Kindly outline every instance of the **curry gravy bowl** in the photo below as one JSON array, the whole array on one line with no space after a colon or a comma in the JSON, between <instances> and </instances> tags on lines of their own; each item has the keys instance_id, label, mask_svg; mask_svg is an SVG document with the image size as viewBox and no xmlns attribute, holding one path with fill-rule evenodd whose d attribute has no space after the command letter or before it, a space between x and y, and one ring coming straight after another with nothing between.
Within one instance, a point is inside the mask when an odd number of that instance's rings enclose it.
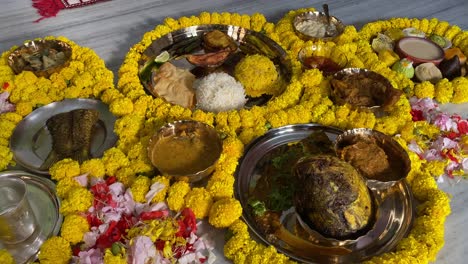
<instances>
[{"instance_id":1,"label":"curry gravy bowl","mask_svg":"<svg viewBox=\"0 0 468 264\"><path fill-rule=\"evenodd\" d=\"M334 146L337 156L354 166L367 180L367 184L369 188L385 191L397 183L404 180L408 174L411 168L411 162L407 153L399 143L391 137L378 131L366 128L355 128L344 132L337 137L334 143Z\"/></svg>"},{"instance_id":2,"label":"curry gravy bowl","mask_svg":"<svg viewBox=\"0 0 468 264\"><path fill-rule=\"evenodd\" d=\"M190 182L196 182L210 175L213 171L222 151L222 141L217 132L214 128L204 123L190 120L182 120L169 123L160 128L151 138L148 145L148 156L154 166L164 175L173 176L178 180L184 180Z\"/></svg>"}]
</instances>

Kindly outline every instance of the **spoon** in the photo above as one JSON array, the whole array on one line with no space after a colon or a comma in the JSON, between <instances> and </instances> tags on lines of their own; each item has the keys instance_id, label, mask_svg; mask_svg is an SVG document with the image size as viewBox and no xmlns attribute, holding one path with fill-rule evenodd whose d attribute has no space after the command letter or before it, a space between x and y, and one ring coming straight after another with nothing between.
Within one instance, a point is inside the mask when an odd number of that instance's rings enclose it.
<instances>
[{"instance_id":1,"label":"spoon","mask_svg":"<svg viewBox=\"0 0 468 264\"><path fill-rule=\"evenodd\" d=\"M327 19L327 22L325 35L326 37L330 37L334 35L335 33L335 31L331 29L330 20L330 16L329 11L328 4L323 4L323 9Z\"/></svg>"}]
</instances>

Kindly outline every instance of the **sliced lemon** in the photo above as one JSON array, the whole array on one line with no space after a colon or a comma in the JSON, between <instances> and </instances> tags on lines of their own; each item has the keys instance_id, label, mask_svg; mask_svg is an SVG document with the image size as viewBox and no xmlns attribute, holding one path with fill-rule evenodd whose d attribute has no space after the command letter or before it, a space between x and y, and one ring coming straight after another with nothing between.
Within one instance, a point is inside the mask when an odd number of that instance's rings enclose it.
<instances>
[{"instance_id":1,"label":"sliced lemon","mask_svg":"<svg viewBox=\"0 0 468 264\"><path fill-rule=\"evenodd\" d=\"M168 51L164 51L158 55L154 60L154 62L158 63L162 63L166 62L170 59L170 55Z\"/></svg>"}]
</instances>

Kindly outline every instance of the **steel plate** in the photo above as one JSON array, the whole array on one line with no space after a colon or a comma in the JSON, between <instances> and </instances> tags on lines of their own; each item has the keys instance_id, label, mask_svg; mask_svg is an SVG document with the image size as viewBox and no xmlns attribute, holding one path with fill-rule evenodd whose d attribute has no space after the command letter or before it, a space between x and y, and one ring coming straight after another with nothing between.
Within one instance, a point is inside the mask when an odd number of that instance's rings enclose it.
<instances>
[{"instance_id":1,"label":"steel plate","mask_svg":"<svg viewBox=\"0 0 468 264\"><path fill-rule=\"evenodd\" d=\"M112 147L117 140L117 136L113 131L116 118L109 110L107 105L98 100L90 99L66 99L61 101L55 102L39 108L35 110L23 119L14 130L10 140L10 148L18 165L39 174L48 174L48 171L41 170L39 169L51 150L52 146L52 139L46 125L46 121L51 117L57 114L70 111L77 109L94 109L99 111L99 120L96 125L92 139L91 146L91 157L95 158L103 156L104 151Z\"/></svg>"},{"instance_id":2,"label":"steel plate","mask_svg":"<svg viewBox=\"0 0 468 264\"><path fill-rule=\"evenodd\" d=\"M40 229L34 232L32 236L23 242L15 245L10 248L5 245L0 244L0 248L5 247L14 258L17 264L33 262L36 258L42 243L50 237L58 234L60 230L63 218L63 216L59 213L60 203L60 199L56 196L55 185L52 181L42 176L32 174L22 171L6 171L0 173L0 177L17 177L22 179L27 185L27 197L36 218L36 220Z\"/></svg>"},{"instance_id":3,"label":"steel plate","mask_svg":"<svg viewBox=\"0 0 468 264\"><path fill-rule=\"evenodd\" d=\"M289 232L294 238L302 241L305 246L301 248L295 247L280 239L271 239L271 235L265 235L256 224L254 216L249 209L248 201L255 183L256 166L259 162L263 162L262 158L272 150L283 145L299 141L305 138L315 131L324 131L332 142L344 131L337 128L312 124L299 124L297 125L290 125L271 130L255 140L248 146L236 172L235 195L240 201L244 209L243 216L251 231L257 238L267 244L273 245L281 252L297 261L309 263L349 263L360 262L393 249L401 239L407 235L411 227L414 215L414 201L410 187L404 180L399 182L390 188L380 189L368 186L374 199L376 215L375 223L368 232L353 240L342 241L333 239L327 239L321 236L298 236L295 231L300 227L294 208L284 211L281 218L284 232Z\"/></svg>"},{"instance_id":4,"label":"steel plate","mask_svg":"<svg viewBox=\"0 0 468 264\"><path fill-rule=\"evenodd\" d=\"M139 63L140 70L148 62L155 59L162 51L168 50L171 55L177 58L170 60L175 66L189 70L198 78L200 78L215 71L222 71L232 75L235 65L247 54L251 54L247 47L251 47L258 44L263 45L263 49L257 50L256 54L260 54L268 56L275 64L279 73L285 84L289 82L291 75L290 61L287 58L287 53L282 47L262 33L249 30L245 28L231 25L210 24L193 26L174 31L156 40L145 50ZM219 30L230 36L238 45L239 49L227 59L221 66L207 69L195 66L189 63L183 56L185 54L200 54L204 53L201 42L196 42L206 33L215 30ZM260 105L264 104L270 100L272 96L264 96L257 98L249 98L245 108L255 105ZM149 94L158 97L151 89L151 79L139 77L143 85ZM251 40L254 39L255 43Z\"/></svg>"}]
</instances>

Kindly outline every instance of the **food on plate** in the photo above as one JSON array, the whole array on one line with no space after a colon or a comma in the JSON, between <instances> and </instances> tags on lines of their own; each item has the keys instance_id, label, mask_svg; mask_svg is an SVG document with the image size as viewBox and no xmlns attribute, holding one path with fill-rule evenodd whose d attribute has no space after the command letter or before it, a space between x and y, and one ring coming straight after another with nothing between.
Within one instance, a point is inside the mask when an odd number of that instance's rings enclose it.
<instances>
[{"instance_id":1,"label":"food on plate","mask_svg":"<svg viewBox=\"0 0 468 264\"><path fill-rule=\"evenodd\" d=\"M153 93L161 97L170 103L176 104L190 109L195 106L195 93L193 89L193 84L196 78L190 71L174 66L171 62L166 62L152 73L152 89Z\"/></svg>"},{"instance_id":2,"label":"food on plate","mask_svg":"<svg viewBox=\"0 0 468 264\"><path fill-rule=\"evenodd\" d=\"M54 163L62 159L71 158L81 162L90 158L90 151L92 139L94 132L94 128L99 119L99 111L92 109L77 109L72 111L54 115L45 122L52 139L52 149L39 169L46 170Z\"/></svg>"},{"instance_id":3,"label":"food on plate","mask_svg":"<svg viewBox=\"0 0 468 264\"><path fill-rule=\"evenodd\" d=\"M383 77L372 72L365 72L363 73L357 73L343 76L342 78L332 78L331 83L332 91L334 99L338 104L343 104L348 103L354 106L365 107L382 106L384 109L394 104L399 98L403 91L394 88L389 84L387 84L380 79Z\"/></svg>"},{"instance_id":4,"label":"food on plate","mask_svg":"<svg viewBox=\"0 0 468 264\"><path fill-rule=\"evenodd\" d=\"M195 81L194 84L195 93L196 93L197 108L207 111L218 113L219 112L233 110L238 110L244 107L244 106L247 101L244 88L240 82L236 81L236 79L228 74L223 72L215 72Z\"/></svg>"},{"instance_id":5,"label":"food on plate","mask_svg":"<svg viewBox=\"0 0 468 264\"><path fill-rule=\"evenodd\" d=\"M414 71L413 63L411 60L404 58L399 61L393 64L392 69L394 71L402 74L406 77L410 79L413 78L415 72Z\"/></svg>"},{"instance_id":6,"label":"food on plate","mask_svg":"<svg viewBox=\"0 0 468 264\"><path fill-rule=\"evenodd\" d=\"M316 38L321 38L328 37L336 35L338 31L335 24L331 23L328 25L322 21L310 19L306 19L299 22L295 25L296 29L297 30L302 33L308 36Z\"/></svg>"},{"instance_id":7,"label":"food on plate","mask_svg":"<svg viewBox=\"0 0 468 264\"><path fill-rule=\"evenodd\" d=\"M394 46L393 41L391 38L384 34L378 33L377 37L374 38L371 45L374 51L378 53L385 49L392 50L393 50Z\"/></svg>"},{"instance_id":8,"label":"food on plate","mask_svg":"<svg viewBox=\"0 0 468 264\"><path fill-rule=\"evenodd\" d=\"M447 80L451 80L462 75L462 68L460 60L458 56L459 55L456 55L449 59L444 59L439 65L439 67L443 77L449 79Z\"/></svg>"},{"instance_id":9,"label":"food on plate","mask_svg":"<svg viewBox=\"0 0 468 264\"><path fill-rule=\"evenodd\" d=\"M416 28L410 27L411 28L406 28L402 30L404 35L410 37L416 37L423 38L425 37L425 33L422 31Z\"/></svg>"},{"instance_id":10,"label":"food on plate","mask_svg":"<svg viewBox=\"0 0 468 264\"><path fill-rule=\"evenodd\" d=\"M385 152L383 148L381 148L373 138L367 140L361 139L354 143L347 146L340 150L340 156L344 161L348 162L356 168L364 177L372 179L379 179L387 171L391 169L388 157Z\"/></svg>"},{"instance_id":11,"label":"food on plate","mask_svg":"<svg viewBox=\"0 0 468 264\"><path fill-rule=\"evenodd\" d=\"M23 59L18 61L21 63L20 67L34 71L39 71L43 70L60 65L64 63L66 59L64 52L53 49L46 50L42 50L41 52L35 53L29 54L31 53L23 53L21 57Z\"/></svg>"},{"instance_id":12,"label":"food on plate","mask_svg":"<svg viewBox=\"0 0 468 264\"><path fill-rule=\"evenodd\" d=\"M221 65L229 56L232 52L228 49L223 49L225 50L221 50L213 52L202 54L190 54L185 56L188 62L189 62L194 65L202 67L217 67Z\"/></svg>"},{"instance_id":13,"label":"food on plate","mask_svg":"<svg viewBox=\"0 0 468 264\"><path fill-rule=\"evenodd\" d=\"M395 63L400 60L400 58L393 50L385 49L378 52L378 54L379 60L383 62L388 66L390 67L391 66Z\"/></svg>"},{"instance_id":14,"label":"food on plate","mask_svg":"<svg viewBox=\"0 0 468 264\"><path fill-rule=\"evenodd\" d=\"M443 78L442 74L438 67L429 61L428 63L424 63L419 65L415 68L415 75L417 79L421 82L428 81L434 84L436 83Z\"/></svg>"},{"instance_id":15,"label":"food on plate","mask_svg":"<svg viewBox=\"0 0 468 264\"><path fill-rule=\"evenodd\" d=\"M405 36L403 32L400 28L391 28L387 30L383 33L387 36L393 41L397 41Z\"/></svg>"},{"instance_id":16,"label":"food on plate","mask_svg":"<svg viewBox=\"0 0 468 264\"><path fill-rule=\"evenodd\" d=\"M453 58L454 56L458 56L460 61L460 64L464 64L465 63L467 59L465 55L461 50L462 49L456 48L449 48L451 49L447 49L445 52L444 58L448 60L449 59Z\"/></svg>"},{"instance_id":17,"label":"food on plate","mask_svg":"<svg viewBox=\"0 0 468 264\"><path fill-rule=\"evenodd\" d=\"M250 55L245 57L235 66L234 73L235 78L244 86L247 95L253 97L259 97L265 94L273 94L277 93L277 88L275 84L279 77L277 70L273 62L268 57L258 54Z\"/></svg>"},{"instance_id":18,"label":"food on plate","mask_svg":"<svg viewBox=\"0 0 468 264\"><path fill-rule=\"evenodd\" d=\"M329 75L333 74L342 69L343 68L331 59L324 56L311 56L306 58L303 61L303 65L308 69L318 69L324 73L324 75Z\"/></svg>"},{"instance_id":19,"label":"food on plate","mask_svg":"<svg viewBox=\"0 0 468 264\"><path fill-rule=\"evenodd\" d=\"M326 236L336 238L345 238L354 235L366 227L372 221L372 202L369 190L364 179L353 166L333 155L315 155L302 158L295 164L293 171L298 183L295 190L294 197L294 205L303 220L313 229Z\"/></svg>"},{"instance_id":20,"label":"food on plate","mask_svg":"<svg viewBox=\"0 0 468 264\"><path fill-rule=\"evenodd\" d=\"M237 45L236 43L230 36L223 32L219 30L214 30L208 32L203 35L203 45L206 50L217 51L219 50L228 48L229 50L233 52L237 50Z\"/></svg>"},{"instance_id":21,"label":"food on plate","mask_svg":"<svg viewBox=\"0 0 468 264\"><path fill-rule=\"evenodd\" d=\"M447 42L445 38L436 34L431 34L433 35L430 35L429 39L431 40L442 48L444 48L447 44Z\"/></svg>"}]
</instances>

